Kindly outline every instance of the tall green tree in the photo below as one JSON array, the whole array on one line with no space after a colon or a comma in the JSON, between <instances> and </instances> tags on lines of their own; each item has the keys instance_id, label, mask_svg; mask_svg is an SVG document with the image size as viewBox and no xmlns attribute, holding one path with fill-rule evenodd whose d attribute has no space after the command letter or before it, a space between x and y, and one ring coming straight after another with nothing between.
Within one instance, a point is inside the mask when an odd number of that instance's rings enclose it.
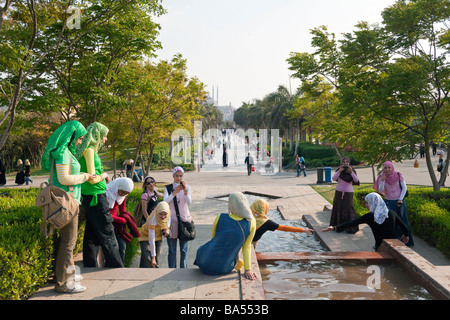
<instances>
[{"instance_id":1,"label":"tall green tree","mask_svg":"<svg viewBox=\"0 0 450 320\"><path fill-rule=\"evenodd\" d=\"M435 191L443 185L448 168L449 156L440 180L436 176L429 152L431 141L442 141L448 149L448 142L445 138L449 133L449 78L450 67L447 57L449 50L448 42L450 11L450 0L400 0L382 12L383 26L370 25L366 22L359 23L355 32L345 34L340 46L324 27L314 29L312 43L316 50L313 54L301 53L293 53L288 60L295 76L301 79L303 84L311 86L316 92L320 92L319 85L323 79L333 86L338 99L335 104L334 111L340 117L336 124L348 123L340 129L360 147L364 156L371 158L369 162L384 161L384 159L401 160L411 155L411 146L424 141L427 155L427 166Z\"/></svg>"},{"instance_id":2,"label":"tall green tree","mask_svg":"<svg viewBox=\"0 0 450 320\"><path fill-rule=\"evenodd\" d=\"M432 141L441 141L447 149L449 145L445 138L449 135L450 125L449 84L450 64L446 56L449 52L447 44L441 40L448 32L447 22L450 21L450 1L420 0L401 0L382 11L383 27L370 27L361 23L358 30L344 42L343 49L349 64L353 65L352 72L359 77L357 81L355 76L342 91L343 100L347 102L346 111L355 112L358 104L371 112L380 121L387 121L396 127L397 141L403 142L405 154L410 145L425 143L426 161L427 167L434 189L439 190L445 180L448 169L448 156L442 176L438 179L431 159L430 148Z\"/></svg>"},{"instance_id":3,"label":"tall green tree","mask_svg":"<svg viewBox=\"0 0 450 320\"><path fill-rule=\"evenodd\" d=\"M114 84L115 93L122 101L116 111L122 114L125 126L123 134L122 147L132 146L136 148L134 152L135 164L143 152L147 155L146 174L150 171L154 148L163 138L170 138L173 131L177 129L188 129L193 137L193 120L201 120L200 111L201 106L206 100L206 94L203 83L194 77L190 79L187 75L186 61L179 53L170 61L161 61L155 64L150 61L142 62L132 62L125 66Z\"/></svg>"},{"instance_id":4,"label":"tall green tree","mask_svg":"<svg viewBox=\"0 0 450 320\"><path fill-rule=\"evenodd\" d=\"M63 78L68 76L67 72L60 71L79 64L83 57L70 60L77 48L84 41L89 38L94 29L99 31L99 27L127 15L134 6L143 7L154 6L160 1L156 0L130 1L126 0L101 0L79 1L60 0L50 1L22 0L6 1L1 13L0 44L0 104L6 107L0 119L1 134L0 139L0 149L3 147L12 128L18 112L32 111L37 110L44 112L62 111L70 101L66 95L62 95L59 90L68 90L61 85L68 82ZM107 41L89 49L94 51L107 44ZM68 19L74 17L80 21L80 25L74 24ZM68 6L74 6L80 10L70 11ZM51 74L55 70L60 70L59 74ZM65 68L60 67L63 63L67 64ZM67 115L73 114L69 111Z\"/></svg>"}]
</instances>

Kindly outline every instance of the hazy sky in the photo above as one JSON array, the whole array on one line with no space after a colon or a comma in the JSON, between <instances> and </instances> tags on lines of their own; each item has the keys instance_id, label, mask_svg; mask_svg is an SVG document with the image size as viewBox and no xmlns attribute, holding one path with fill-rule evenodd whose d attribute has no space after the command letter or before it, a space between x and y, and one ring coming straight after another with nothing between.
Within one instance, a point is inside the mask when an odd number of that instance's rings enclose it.
<instances>
[{"instance_id":1,"label":"hazy sky","mask_svg":"<svg viewBox=\"0 0 450 320\"><path fill-rule=\"evenodd\" d=\"M291 86L293 92L300 83L296 80L289 81L290 72L286 60L291 52L312 52L310 30L325 24L330 32L334 32L339 38L342 33L353 32L358 21L367 21L371 23L382 23L381 13L383 9L394 4L396 0L228 0L163 0L163 6L169 12L158 19L161 27L159 39L164 49L157 52L158 59L170 60L175 53L181 53L187 61L189 76L196 77L207 86L207 91L211 93L213 85L216 95L218 86L219 93L218 97L219 105L231 105L238 109L244 102L251 102L255 99L260 99L277 89L279 85Z\"/></svg>"}]
</instances>

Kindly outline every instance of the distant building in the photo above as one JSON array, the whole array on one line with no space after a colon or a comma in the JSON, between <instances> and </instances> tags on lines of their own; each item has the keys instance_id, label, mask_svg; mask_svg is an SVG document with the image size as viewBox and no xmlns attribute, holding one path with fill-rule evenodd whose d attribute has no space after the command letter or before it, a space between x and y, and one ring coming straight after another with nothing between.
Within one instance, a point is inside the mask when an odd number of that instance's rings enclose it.
<instances>
[{"instance_id":1,"label":"distant building","mask_svg":"<svg viewBox=\"0 0 450 320\"><path fill-rule=\"evenodd\" d=\"M222 112L223 116L223 121L233 121L234 117L234 109L235 109L231 104L231 103L227 106L220 106L219 103L219 90L217 86L216 89L216 93L213 85L211 95L207 94L207 102L208 104L212 104L215 106Z\"/></svg>"},{"instance_id":2,"label":"distant building","mask_svg":"<svg viewBox=\"0 0 450 320\"><path fill-rule=\"evenodd\" d=\"M226 121L233 121L234 117L234 108L235 107L231 106L231 102L229 106L217 106L218 109L222 112L223 116L223 120Z\"/></svg>"}]
</instances>

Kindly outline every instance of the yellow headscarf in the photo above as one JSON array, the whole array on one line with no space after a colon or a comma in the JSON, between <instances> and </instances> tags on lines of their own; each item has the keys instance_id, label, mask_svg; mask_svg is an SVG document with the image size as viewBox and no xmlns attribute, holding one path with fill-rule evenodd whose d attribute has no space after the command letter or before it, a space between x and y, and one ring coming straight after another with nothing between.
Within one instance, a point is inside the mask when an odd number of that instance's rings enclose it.
<instances>
[{"instance_id":1,"label":"yellow headscarf","mask_svg":"<svg viewBox=\"0 0 450 320\"><path fill-rule=\"evenodd\" d=\"M167 202L161 201L152 212L144 225L141 227L140 232L141 236L139 237L139 241L149 241L149 229L154 230L155 234L155 240L158 241L162 239L161 231L168 228L169 221L171 213L169 205ZM161 212L166 212L167 214L165 219L160 219L159 214Z\"/></svg>"},{"instance_id":2,"label":"yellow headscarf","mask_svg":"<svg viewBox=\"0 0 450 320\"><path fill-rule=\"evenodd\" d=\"M154 230L158 226L162 229L167 229L168 227L168 222L170 218L171 213L169 205L167 202L162 201L158 203L156 207L152 212L148 220L149 222L149 228ZM167 214L165 219L161 219L159 216L160 211L161 212L166 212ZM155 221L156 218L156 225L152 225L152 221Z\"/></svg>"},{"instance_id":3,"label":"yellow headscarf","mask_svg":"<svg viewBox=\"0 0 450 320\"><path fill-rule=\"evenodd\" d=\"M258 199L252 204L250 208L254 217L255 217L256 221L256 229L257 229L263 225L268 219L266 215L267 215L269 208L269 204L266 200L262 199Z\"/></svg>"}]
</instances>

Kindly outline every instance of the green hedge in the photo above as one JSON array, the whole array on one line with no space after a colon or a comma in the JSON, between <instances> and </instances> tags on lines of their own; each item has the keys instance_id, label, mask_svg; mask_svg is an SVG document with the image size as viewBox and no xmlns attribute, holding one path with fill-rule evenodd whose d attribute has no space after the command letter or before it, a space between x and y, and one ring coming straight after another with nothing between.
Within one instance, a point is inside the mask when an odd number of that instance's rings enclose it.
<instances>
[{"instance_id":1,"label":"green hedge","mask_svg":"<svg viewBox=\"0 0 450 320\"><path fill-rule=\"evenodd\" d=\"M298 154L304 157L306 164L307 168L322 167L335 167L340 164L340 160L336 153L335 149L331 147L318 145L308 142L300 142L298 148ZM282 166L288 168L295 169L295 157L291 151L287 147L283 147L282 151L283 159ZM353 158L352 153L346 153L346 155L350 157L352 165L360 164L358 160Z\"/></svg>"},{"instance_id":2,"label":"green hedge","mask_svg":"<svg viewBox=\"0 0 450 320\"><path fill-rule=\"evenodd\" d=\"M429 244L437 248L446 256L450 258L450 189L446 188L436 193L432 188L410 188L409 195L405 200L407 208L408 218L412 233L418 236ZM354 193L354 203L356 211L360 215L367 213L367 209L363 205L365 196L372 191L368 190L356 190Z\"/></svg>"},{"instance_id":3,"label":"green hedge","mask_svg":"<svg viewBox=\"0 0 450 320\"><path fill-rule=\"evenodd\" d=\"M40 233L40 226L42 215L41 209L35 206L35 199L40 190L39 188L29 188L27 189L0 189L0 300L14 300L27 298L47 283L53 272L55 259L55 245L58 235L57 229L51 238L47 239ZM127 247L125 258L125 266L129 266L138 253L139 247L138 239L134 239ZM139 185L127 198L127 209L132 213L142 193ZM82 250L82 245L85 225L82 221L79 225L77 244L74 251L75 255Z\"/></svg>"},{"instance_id":4,"label":"green hedge","mask_svg":"<svg viewBox=\"0 0 450 320\"><path fill-rule=\"evenodd\" d=\"M29 296L46 283L52 272L54 260L53 247L56 235L52 238L46 239L41 235L40 229L40 225L42 213L40 208L34 207L35 197L39 191L38 187L28 189L12 190L0 189L0 299L18 299Z\"/></svg>"}]
</instances>

